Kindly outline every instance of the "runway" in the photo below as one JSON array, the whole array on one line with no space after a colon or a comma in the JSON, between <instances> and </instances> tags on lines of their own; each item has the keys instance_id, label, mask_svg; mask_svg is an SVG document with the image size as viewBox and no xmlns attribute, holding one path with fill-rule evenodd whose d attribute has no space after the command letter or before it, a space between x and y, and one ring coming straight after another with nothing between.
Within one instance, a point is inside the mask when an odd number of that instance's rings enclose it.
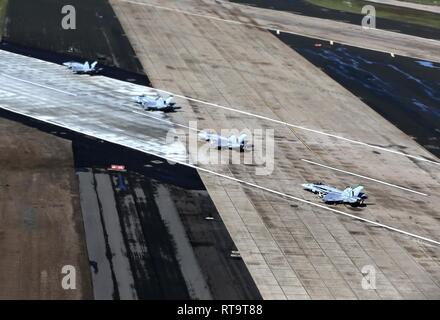
<instances>
[{"instance_id":1,"label":"runway","mask_svg":"<svg viewBox=\"0 0 440 320\"><path fill-rule=\"evenodd\" d=\"M436 247L324 209L305 202L281 200L278 195L240 184L239 180L321 205L319 199L301 189L301 182L323 181L340 188L361 183L366 186L370 205L360 211L344 207L328 207L372 221L384 224L438 241L439 166L421 159L439 161L410 138L266 30L250 26L255 23L254 8L243 9L237 6L211 1L134 1L148 4L144 6L125 1L113 0L112 4L134 49L154 87L192 99L176 99L182 110L169 116L173 123L188 125L189 121L198 120L198 128L275 129L275 170L268 176L256 176L254 165L238 165L204 166L199 172L218 210L264 298L269 299L315 299L422 298L439 296L439 251ZM377 290L363 290L361 284L363 266L372 264L377 268L379 284ZM407 188L430 196L394 188L345 173L305 163L303 159ZM351 142L358 141L374 146L395 151L400 155ZM238 180L230 181L203 170L212 170ZM325 135L291 126L288 123L330 134ZM359 40L365 43L365 39L354 36L350 40ZM204 16L208 13L219 19L210 19ZM179 10L165 10L155 5ZM415 155L419 160L402 155ZM225 20L240 21L235 24ZM211 107L199 101L211 103Z\"/></svg>"},{"instance_id":2,"label":"runway","mask_svg":"<svg viewBox=\"0 0 440 320\"><path fill-rule=\"evenodd\" d=\"M421 195L403 194L404 190L384 189L378 185L367 185L367 192L376 203L353 214L362 218L372 219L435 240L439 226L434 216L439 202L437 165L385 152L379 155L359 146L325 136L318 139L329 139L318 148L328 150L323 154L311 142L316 136L309 134L295 134L283 125L272 125L276 135L275 172L269 176L255 176L253 167L238 165L221 165L202 169L200 173L240 253L264 298L302 298L429 297L437 297L439 292L437 285L437 263L439 248L381 228L371 227L348 217L340 217L308 202L319 204L319 200L301 190L300 183L309 180L323 179L336 185L353 184L353 178L324 169L312 169L301 160L301 155L310 159L319 154L324 162L332 165L329 150L352 152L356 150L358 164L350 163L340 158L343 168L361 170L389 172L388 164L401 163L396 169L407 174L382 174L383 180L411 186L414 190L429 194L429 200L420 201ZM171 123L184 123L183 118L194 119L193 108L197 108L206 120L216 112L199 103L177 98L183 110L168 117L152 112L153 117L164 117L164 122L141 116L142 111L129 98L149 90L144 87L99 76L94 77L73 75L61 66L1 51L2 88L0 102L3 108L108 141L184 163L188 161L187 151L178 144L167 144L165 138ZM378 290L370 291L361 289L361 268L367 264L373 264L379 269ZM231 118L231 127L270 127L251 116L237 117L233 111L225 113L219 117ZM295 194L305 202L287 201L254 188L242 188L236 180L242 180L285 194ZM426 151L406 139L407 150L419 156L427 156ZM228 180L218 178L224 174L233 178ZM428 261L432 263L428 269L421 269ZM217 172L217 178L209 174L211 170ZM367 162L358 161L364 156L369 158ZM384 160L387 166L375 167ZM209 122L209 127L216 128L215 122ZM348 211L343 207L336 210ZM375 142L371 136L368 142Z\"/></svg>"},{"instance_id":3,"label":"runway","mask_svg":"<svg viewBox=\"0 0 440 320\"><path fill-rule=\"evenodd\" d=\"M228 24L296 35L306 36L328 42L333 42L398 55L431 61L440 62L440 40L430 39L379 29L364 29L359 25L306 16L299 14L261 8L224 1L203 0L195 3L191 0L185 0L178 3L172 0L165 1L157 0L111 0L112 6L119 6L123 5L136 7L140 10L143 8L149 10L153 9L163 11L167 14L178 14L194 18L198 18L210 20L214 23Z\"/></svg>"},{"instance_id":4,"label":"runway","mask_svg":"<svg viewBox=\"0 0 440 320\"><path fill-rule=\"evenodd\" d=\"M101 139L121 144L125 138L117 133L130 132L129 127L137 127L130 140L133 147L138 147L145 151L154 150L160 154L167 155L179 161L187 161L185 150L181 149L178 145L166 144L163 138L166 137L169 127L148 119L137 116L132 111L141 110L131 99L146 91L144 87L103 77L75 76L64 67L34 59L24 59L18 55L2 51L2 55L6 56L2 64L4 68L0 75L3 86L0 92L1 100L15 106L16 101L26 104L26 109L19 108L21 113L57 125ZM101 117L104 113L109 115L107 120ZM123 144L127 147L129 143L127 139ZM148 136L143 132L148 131ZM7 65L9 59L11 65ZM85 118L83 114L89 114ZM14 58L19 60L13 62ZM128 118L123 119L126 114ZM78 85L77 80L81 79Z\"/></svg>"}]
</instances>

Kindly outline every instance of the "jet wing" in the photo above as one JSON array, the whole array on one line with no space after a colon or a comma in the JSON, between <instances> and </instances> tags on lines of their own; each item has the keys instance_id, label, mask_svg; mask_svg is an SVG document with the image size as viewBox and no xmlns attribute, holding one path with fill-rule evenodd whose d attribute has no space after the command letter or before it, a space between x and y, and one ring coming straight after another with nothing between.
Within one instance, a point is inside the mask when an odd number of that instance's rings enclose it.
<instances>
[{"instance_id":1,"label":"jet wing","mask_svg":"<svg viewBox=\"0 0 440 320\"><path fill-rule=\"evenodd\" d=\"M342 193L343 191L337 188L330 186L326 185L322 185L317 187L320 189L321 189L328 194L329 193Z\"/></svg>"},{"instance_id":2,"label":"jet wing","mask_svg":"<svg viewBox=\"0 0 440 320\"><path fill-rule=\"evenodd\" d=\"M338 202L343 201L347 198L341 193L335 192L330 192L323 196L323 200L327 202Z\"/></svg>"},{"instance_id":3,"label":"jet wing","mask_svg":"<svg viewBox=\"0 0 440 320\"><path fill-rule=\"evenodd\" d=\"M347 196L342 193L330 192L323 197L323 200L326 202L337 202L350 203L355 203L359 202L359 198L357 197L351 197Z\"/></svg>"},{"instance_id":4,"label":"jet wing","mask_svg":"<svg viewBox=\"0 0 440 320\"><path fill-rule=\"evenodd\" d=\"M211 134L211 133L203 131L201 131L198 135L201 140L210 141L211 139L214 135Z\"/></svg>"},{"instance_id":5,"label":"jet wing","mask_svg":"<svg viewBox=\"0 0 440 320\"><path fill-rule=\"evenodd\" d=\"M317 193L321 193L319 194L324 195L331 193L342 193L342 191L336 188L327 185L321 184L317 184L307 183L302 185L306 190Z\"/></svg>"},{"instance_id":6,"label":"jet wing","mask_svg":"<svg viewBox=\"0 0 440 320\"><path fill-rule=\"evenodd\" d=\"M157 107L156 102L151 100L147 98L147 100L146 98L143 102L144 106L151 107Z\"/></svg>"},{"instance_id":7,"label":"jet wing","mask_svg":"<svg viewBox=\"0 0 440 320\"><path fill-rule=\"evenodd\" d=\"M229 139L222 136L216 135L218 136L212 136L210 140L212 145L218 148L225 148L229 146Z\"/></svg>"},{"instance_id":8,"label":"jet wing","mask_svg":"<svg viewBox=\"0 0 440 320\"><path fill-rule=\"evenodd\" d=\"M83 65L76 62L72 61L67 62L63 63L63 65L69 68L76 67L79 65L81 66Z\"/></svg>"}]
</instances>

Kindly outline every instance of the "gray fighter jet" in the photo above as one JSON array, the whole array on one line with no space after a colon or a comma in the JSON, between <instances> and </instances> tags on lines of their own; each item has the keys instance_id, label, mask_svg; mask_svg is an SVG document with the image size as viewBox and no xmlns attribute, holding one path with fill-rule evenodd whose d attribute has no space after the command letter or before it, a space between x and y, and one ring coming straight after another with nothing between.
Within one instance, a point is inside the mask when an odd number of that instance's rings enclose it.
<instances>
[{"instance_id":1,"label":"gray fighter jet","mask_svg":"<svg viewBox=\"0 0 440 320\"><path fill-rule=\"evenodd\" d=\"M239 150L241 152L252 149L253 145L248 142L246 134L242 134L238 137L234 135L230 136L229 138L221 136L217 134L208 132L207 131L203 131L199 133L199 138L206 141L210 142L212 146L220 150L223 149Z\"/></svg>"},{"instance_id":2,"label":"gray fighter jet","mask_svg":"<svg viewBox=\"0 0 440 320\"><path fill-rule=\"evenodd\" d=\"M96 67L98 63L97 61L94 62L90 65L88 61L83 64L78 62L70 61L72 62L66 62L62 64L77 74L90 74L95 73L98 71Z\"/></svg>"},{"instance_id":3,"label":"gray fighter jet","mask_svg":"<svg viewBox=\"0 0 440 320\"><path fill-rule=\"evenodd\" d=\"M348 187L346 189L342 190L336 188L322 183L307 183L302 185L305 190L318 194L321 199L327 204L348 204L354 207L356 207L364 204L364 200L368 198L366 194L362 192L365 188L362 186L358 186L354 188Z\"/></svg>"},{"instance_id":4,"label":"gray fighter jet","mask_svg":"<svg viewBox=\"0 0 440 320\"><path fill-rule=\"evenodd\" d=\"M172 112L181 108L174 105L176 104L174 101L172 96L165 98L159 95L143 95L136 97L136 103L140 104L145 109L143 110L151 111L155 111Z\"/></svg>"}]
</instances>

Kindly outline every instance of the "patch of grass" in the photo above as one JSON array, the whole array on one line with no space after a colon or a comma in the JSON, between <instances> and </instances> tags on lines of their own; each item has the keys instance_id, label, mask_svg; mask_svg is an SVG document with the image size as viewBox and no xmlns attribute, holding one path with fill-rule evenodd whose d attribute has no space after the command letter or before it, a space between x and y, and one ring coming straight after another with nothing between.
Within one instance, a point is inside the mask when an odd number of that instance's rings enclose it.
<instances>
[{"instance_id":1,"label":"patch of grass","mask_svg":"<svg viewBox=\"0 0 440 320\"><path fill-rule=\"evenodd\" d=\"M407 23L433 28L440 29L440 15L406 8L399 8L399 7L383 5L360 0L305 0L308 2L315 5L326 8L336 10L358 14L362 15L362 7L366 5L373 5L376 9L376 15L377 19L382 18ZM431 0L417 0L419 1L434 2Z\"/></svg>"},{"instance_id":2,"label":"patch of grass","mask_svg":"<svg viewBox=\"0 0 440 320\"><path fill-rule=\"evenodd\" d=\"M0 40L1 40L4 30L4 21L6 13L6 9L8 0L0 0Z\"/></svg>"}]
</instances>

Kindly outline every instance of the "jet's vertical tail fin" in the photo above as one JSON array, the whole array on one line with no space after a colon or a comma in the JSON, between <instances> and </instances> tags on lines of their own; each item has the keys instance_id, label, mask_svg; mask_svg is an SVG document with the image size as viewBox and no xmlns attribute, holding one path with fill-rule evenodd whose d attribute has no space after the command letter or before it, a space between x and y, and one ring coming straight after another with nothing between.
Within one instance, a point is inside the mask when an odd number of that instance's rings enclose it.
<instances>
[{"instance_id":1,"label":"jet's vertical tail fin","mask_svg":"<svg viewBox=\"0 0 440 320\"><path fill-rule=\"evenodd\" d=\"M90 65L88 61L86 61L84 65L84 67L86 70L90 69Z\"/></svg>"},{"instance_id":2,"label":"jet's vertical tail fin","mask_svg":"<svg viewBox=\"0 0 440 320\"><path fill-rule=\"evenodd\" d=\"M161 108L166 106L166 101L162 96L158 96L156 100L156 102L157 106L161 107Z\"/></svg>"},{"instance_id":3,"label":"jet's vertical tail fin","mask_svg":"<svg viewBox=\"0 0 440 320\"><path fill-rule=\"evenodd\" d=\"M353 196L353 189L351 187L347 187L347 188L343 190L342 194L346 196L351 197Z\"/></svg>"},{"instance_id":4,"label":"jet's vertical tail fin","mask_svg":"<svg viewBox=\"0 0 440 320\"><path fill-rule=\"evenodd\" d=\"M173 96L170 96L165 100L167 105L174 105L174 101L172 100L174 100Z\"/></svg>"},{"instance_id":5,"label":"jet's vertical tail fin","mask_svg":"<svg viewBox=\"0 0 440 320\"><path fill-rule=\"evenodd\" d=\"M231 145L237 144L238 140L238 138L234 135L233 135L228 138L230 139L228 139Z\"/></svg>"},{"instance_id":6,"label":"jet's vertical tail fin","mask_svg":"<svg viewBox=\"0 0 440 320\"><path fill-rule=\"evenodd\" d=\"M243 133L243 134L240 135L238 139L239 144L241 145L245 145L247 141L247 135Z\"/></svg>"},{"instance_id":7,"label":"jet's vertical tail fin","mask_svg":"<svg viewBox=\"0 0 440 320\"><path fill-rule=\"evenodd\" d=\"M362 192L364 188L363 186L359 186L353 189L353 195L357 197Z\"/></svg>"},{"instance_id":8,"label":"jet's vertical tail fin","mask_svg":"<svg viewBox=\"0 0 440 320\"><path fill-rule=\"evenodd\" d=\"M98 63L97 61L93 62L91 65L91 69L95 69L95 68Z\"/></svg>"}]
</instances>

